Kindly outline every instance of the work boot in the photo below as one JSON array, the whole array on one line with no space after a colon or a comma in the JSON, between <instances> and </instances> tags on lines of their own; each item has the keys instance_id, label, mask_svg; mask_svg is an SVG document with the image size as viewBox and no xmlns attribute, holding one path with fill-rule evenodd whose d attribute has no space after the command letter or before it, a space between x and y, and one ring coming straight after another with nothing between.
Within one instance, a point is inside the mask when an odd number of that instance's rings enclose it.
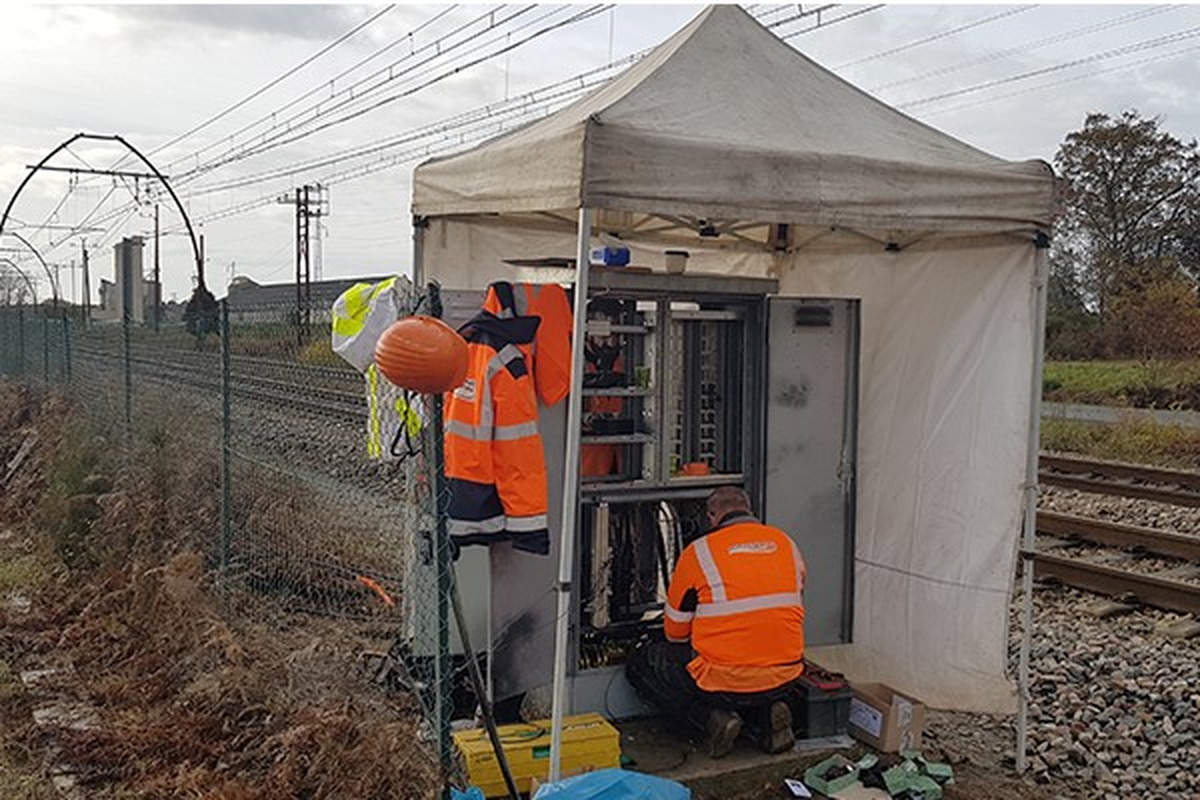
<instances>
[{"instance_id":1,"label":"work boot","mask_svg":"<svg viewBox=\"0 0 1200 800\"><path fill-rule=\"evenodd\" d=\"M735 712L718 709L710 712L706 726L708 753L711 758L721 758L730 752L741 730L743 722L741 717Z\"/></svg>"},{"instance_id":2,"label":"work boot","mask_svg":"<svg viewBox=\"0 0 1200 800\"><path fill-rule=\"evenodd\" d=\"M768 711L766 728L762 746L764 751L770 754L778 754L791 749L795 743L795 736L793 731L791 710L787 703L782 701L773 702Z\"/></svg>"}]
</instances>

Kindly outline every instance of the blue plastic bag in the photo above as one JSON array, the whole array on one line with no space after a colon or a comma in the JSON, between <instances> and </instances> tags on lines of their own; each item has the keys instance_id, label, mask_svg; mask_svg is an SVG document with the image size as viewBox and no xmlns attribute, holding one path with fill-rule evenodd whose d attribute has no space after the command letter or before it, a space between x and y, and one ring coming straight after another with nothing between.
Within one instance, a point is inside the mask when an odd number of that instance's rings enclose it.
<instances>
[{"instance_id":1,"label":"blue plastic bag","mask_svg":"<svg viewBox=\"0 0 1200 800\"><path fill-rule=\"evenodd\" d=\"M653 776L613 768L583 774L541 786L532 800L690 800L690 790L676 782Z\"/></svg>"},{"instance_id":2,"label":"blue plastic bag","mask_svg":"<svg viewBox=\"0 0 1200 800\"><path fill-rule=\"evenodd\" d=\"M452 800L486 800L485 796L480 788L474 787L469 787L465 792L451 787L450 795Z\"/></svg>"}]
</instances>

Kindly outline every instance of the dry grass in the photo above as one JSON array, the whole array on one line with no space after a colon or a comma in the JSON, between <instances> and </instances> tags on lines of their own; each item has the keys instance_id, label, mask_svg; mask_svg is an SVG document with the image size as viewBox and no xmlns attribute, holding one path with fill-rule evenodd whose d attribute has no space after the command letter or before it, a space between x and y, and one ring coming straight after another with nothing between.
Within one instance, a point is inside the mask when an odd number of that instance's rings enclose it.
<instances>
[{"instance_id":1,"label":"dry grass","mask_svg":"<svg viewBox=\"0 0 1200 800\"><path fill-rule=\"evenodd\" d=\"M1129 420L1115 424L1101 424L1051 418L1043 418L1041 430L1041 446L1043 450L1074 453L1090 457L1184 469L1200 469L1200 431L1175 425L1164 425L1146 420Z\"/></svg>"},{"instance_id":2,"label":"dry grass","mask_svg":"<svg viewBox=\"0 0 1200 800\"><path fill-rule=\"evenodd\" d=\"M219 528L213 488L216 477L212 461L155 436L144 437L144 451L124 465L112 462L112 449L71 416L64 404L0 385L0 457L32 427L43 436L17 486L0 501L0 527L18 528L31 544L3 579L31 596L33 611L20 619L7 619L0 635L0 693L6 725L0 736L0 796L34 800L45 787L36 772L52 737L62 760L77 766L88 797L155 798L430 798L439 779L427 746L416 739L419 716L410 697L385 693L356 672L358 653L381 645L379 624L295 613L290 605L236 583L220 583L214 570L213 535ZM73 677L60 683L58 694L92 704L99 712L101 724L89 730L35 731L27 722L29 700L4 677L16 669L70 663ZM283 521L296 532L288 542L298 566L283 577L295 584L320 582L307 565L300 505ZM370 594L359 586L347 601L367 605ZM280 514L280 506L267 503L261 513ZM321 527L320 513L309 505L308 514ZM275 504L294 503L285 490ZM113 475L111 490L97 476Z\"/></svg>"}]
</instances>

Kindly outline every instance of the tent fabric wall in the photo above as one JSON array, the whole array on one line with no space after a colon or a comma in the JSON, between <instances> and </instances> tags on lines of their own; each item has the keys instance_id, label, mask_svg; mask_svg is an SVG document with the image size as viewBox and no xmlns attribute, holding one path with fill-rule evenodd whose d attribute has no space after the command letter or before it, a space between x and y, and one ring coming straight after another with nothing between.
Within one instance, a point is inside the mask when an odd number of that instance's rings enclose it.
<instances>
[{"instance_id":1,"label":"tent fabric wall","mask_svg":"<svg viewBox=\"0 0 1200 800\"><path fill-rule=\"evenodd\" d=\"M1033 346L1031 305L1035 250L1029 240L955 249L866 254L797 254L781 274L781 293L862 297L862 313L854 645L814 649L813 657L852 676L890 683L937 707L996 712L1012 712L1017 700L1006 674L1008 612L1022 507L1029 401L1029 363Z\"/></svg>"},{"instance_id":2,"label":"tent fabric wall","mask_svg":"<svg viewBox=\"0 0 1200 800\"><path fill-rule=\"evenodd\" d=\"M862 298L855 603L853 644L814 649L812 655L825 665L862 678L884 681L937 707L990 712L1011 712L1016 698L1005 670L1008 604L1021 516L1032 330L1031 288L1035 266L1032 237L989 237L947 246L946 242L918 244L896 253L865 242L780 256L764 253L693 251L688 270L777 276L784 294ZM501 263L504 258L570 254L574 246L574 234L527 230L490 222L438 219L427 230L424 245L425 274L451 288L479 288L496 279L531 279L538 271L520 272ZM635 263L657 263L662 247L633 242Z\"/></svg>"}]
</instances>

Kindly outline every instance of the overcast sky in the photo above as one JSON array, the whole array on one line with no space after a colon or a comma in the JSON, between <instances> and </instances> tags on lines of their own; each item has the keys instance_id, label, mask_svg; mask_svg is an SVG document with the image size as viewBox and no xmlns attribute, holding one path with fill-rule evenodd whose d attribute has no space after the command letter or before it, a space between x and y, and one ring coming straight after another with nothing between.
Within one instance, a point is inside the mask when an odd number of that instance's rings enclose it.
<instances>
[{"instance_id":1,"label":"overcast sky","mask_svg":"<svg viewBox=\"0 0 1200 800\"><path fill-rule=\"evenodd\" d=\"M787 40L806 55L917 118L1006 159L1052 158L1060 140L1093 110L1114 114L1131 107L1163 118L1167 129L1188 140L1200 129L1200 6L967 6L892 5L830 24L863 6L840 6L822 15L825 26ZM0 201L6 202L30 165L74 132L119 133L145 152L156 149L282 75L374 14L384 6L162 6L19 6L6 8L0 32ZM418 90L413 89L445 69L501 47L587 7L540 6L499 24L526 6L398 6L287 79L214 124L151 157L171 176L212 158L288 115L330 96L392 62L394 76L375 97L406 89L410 94L351 120L180 184L179 192L197 219L357 165L376 162L379 154L241 188L199 194L200 189L399 134L597 68L662 41L700 11L700 6L622 6L560 29ZM347 277L408 271L411 161L332 187L324 234L324 276ZM289 281L293 268L294 211L273 203L205 224L208 284L221 297L230 274L247 275L261 282ZM79 262L81 235L62 241L68 230L27 228L49 219L54 226L76 226L95 208L94 222L129 204L130 188L105 177L71 183L67 175L40 174L18 200L10 224L30 237L52 263ZM152 230L152 209L130 209L86 234L96 276L112 278L112 242ZM163 241L164 296L188 297L193 273L185 238L175 234ZM87 141L58 156L53 164L109 167L123 154L116 147ZM449 45L495 22L499 27L418 68L438 40ZM768 23L794 16L798 7L751 6ZM810 17L778 26L780 35L803 29L816 21ZM331 79L390 44L390 49L340 80ZM178 228L179 215L163 206L162 228ZM5 236L0 256L19 257L16 242ZM452 33L493 8L496 17ZM60 273L65 295L72 296L71 270ZM282 107L313 89L315 94L281 112ZM966 89L970 91L930 102L911 103ZM131 159L122 168L142 169Z\"/></svg>"}]
</instances>

